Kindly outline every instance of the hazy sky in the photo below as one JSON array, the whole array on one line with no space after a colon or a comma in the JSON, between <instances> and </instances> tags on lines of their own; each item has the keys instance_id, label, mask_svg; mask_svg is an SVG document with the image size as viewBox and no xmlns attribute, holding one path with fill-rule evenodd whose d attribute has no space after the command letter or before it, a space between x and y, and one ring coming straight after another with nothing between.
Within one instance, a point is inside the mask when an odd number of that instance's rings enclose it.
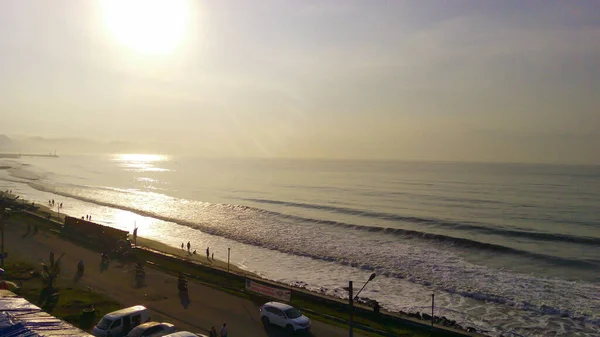
<instances>
[{"instance_id":1,"label":"hazy sky","mask_svg":"<svg viewBox=\"0 0 600 337\"><path fill-rule=\"evenodd\" d=\"M240 156L402 159L600 163L600 1L483 0L415 1L272 1L260 0L165 2L157 1L34 1L0 1L0 134L54 137L80 137L110 141L132 141L147 144L164 143L173 151L188 150L201 155Z\"/></svg>"}]
</instances>

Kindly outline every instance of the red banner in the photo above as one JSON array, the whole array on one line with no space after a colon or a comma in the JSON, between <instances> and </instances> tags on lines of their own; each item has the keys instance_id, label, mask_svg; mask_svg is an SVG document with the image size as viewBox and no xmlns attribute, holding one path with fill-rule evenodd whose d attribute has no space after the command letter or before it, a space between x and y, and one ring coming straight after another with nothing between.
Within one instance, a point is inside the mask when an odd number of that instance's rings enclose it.
<instances>
[{"instance_id":1,"label":"red banner","mask_svg":"<svg viewBox=\"0 0 600 337\"><path fill-rule=\"evenodd\" d=\"M280 300L285 302L289 302L291 298L291 290L287 290L279 288L269 286L261 283L255 282L249 279L246 279L246 289L260 294Z\"/></svg>"}]
</instances>

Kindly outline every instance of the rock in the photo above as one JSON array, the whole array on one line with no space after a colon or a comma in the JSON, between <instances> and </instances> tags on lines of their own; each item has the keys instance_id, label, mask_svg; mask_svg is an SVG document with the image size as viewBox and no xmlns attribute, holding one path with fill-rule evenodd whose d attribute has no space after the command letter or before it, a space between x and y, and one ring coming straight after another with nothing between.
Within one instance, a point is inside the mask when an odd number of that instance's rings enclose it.
<instances>
[{"instance_id":1,"label":"rock","mask_svg":"<svg viewBox=\"0 0 600 337\"><path fill-rule=\"evenodd\" d=\"M456 323L455 322L450 320L444 316L442 316L441 319L441 324L445 326L452 326Z\"/></svg>"},{"instance_id":2,"label":"rock","mask_svg":"<svg viewBox=\"0 0 600 337\"><path fill-rule=\"evenodd\" d=\"M425 320L431 320L432 317L429 315L425 313L422 313L422 319Z\"/></svg>"},{"instance_id":3,"label":"rock","mask_svg":"<svg viewBox=\"0 0 600 337\"><path fill-rule=\"evenodd\" d=\"M378 302L374 300L373 299L373 303L372 306L373 310L375 313L379 313L380 312L380 308L381 308Z\"/></svg>"},{"instance_id":4,"label":"rock","mask_svg":"<svg viewBox=\"0 0 600 337\"><path fill-rule=\"evenodd\" d=\"M418 312L414 313L408 313L408 316L413 318L422 319L421 316L422 315Z\"/></svg>"}]
</instances>

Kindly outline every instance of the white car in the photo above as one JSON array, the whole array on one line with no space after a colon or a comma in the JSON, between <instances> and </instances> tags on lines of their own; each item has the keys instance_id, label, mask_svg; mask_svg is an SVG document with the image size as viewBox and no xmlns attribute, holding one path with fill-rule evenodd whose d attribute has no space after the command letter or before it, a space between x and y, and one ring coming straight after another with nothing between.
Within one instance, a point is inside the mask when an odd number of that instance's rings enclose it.
<instances>
[{"instance_id":1,"label":"white car","mask_svg":"<svg viewBox=\"0 0 600 337\"><path fill-rule=\"evenodd\" d=\"M201 334L197 334L186 331L181 331L179 332L172 333L164 336L162 337L208 337L208 336Z\"/></svg>"},{"instance_id":2,"label":"white car","mask_svg":"<svg viewBox=\"0 0 600 337\"><path fill-rule=\"evenodd\" d=\"M176 330L173 324L167 323L151 322L147 322L136 327L130 331L127 337L161 337L167 335L176 331Z\"/></svg>"},{"instance_id":3,"label":"white car","mask_svg":"<svg viewBox=\"0 0 600 337\"><path fill-rule=\"evenodd\" d=\"M306 331L312 326L309 318L305 316L298 310L288 304L277 302L269 302L260 307L261 322L265 325L273 324L282 327L291 332L302 331Z\"/></svg>"}]
</instances>

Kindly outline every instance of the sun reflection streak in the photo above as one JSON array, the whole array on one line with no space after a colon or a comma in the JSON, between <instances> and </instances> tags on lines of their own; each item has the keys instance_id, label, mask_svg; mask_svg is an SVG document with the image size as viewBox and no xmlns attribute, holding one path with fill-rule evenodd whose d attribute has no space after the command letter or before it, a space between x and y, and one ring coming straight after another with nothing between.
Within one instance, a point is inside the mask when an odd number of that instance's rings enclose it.
<instances>
[{"instance_id":1,"label":"sun reflection streak","mask_svg":"<svg viewBox=\"0 0 600 337\"><path fill-rule=\"evenodd\" d=\"M117 154L113 160L120 162L118 165L128 171L149 172L167 172L171 170L155 166L155 164L161 162L168 161L168 156L155 154Z\"/></svg>"},{"instance_id":2,"label":"sun reflection streak","mask_svg":"<svg viewBox=\"0 0 600 337\"><path fill-rule=\"evenodd\" d=\"M139 162L151 162L164 161L168 160L168 157L163 155L153 154L118 154L116 160L120 161Z\"/></svg>"},{"instance_id":3,"label":"sun reflection streak","mask_svg":"<svg viewBox=\"0 0 600 337\"><path fill-rule=\"evenodd\" d=\"M122 229L128 231L129 233L133 233L134 228L138 226L138 233L144 233L145 236L149 236L151 237L157 234L155 230L152 225L153 221L148 217L141 216L132 212L123 210L116 209L114 215L114 220L117 226Z\"/></svg>"}]
</instances>

